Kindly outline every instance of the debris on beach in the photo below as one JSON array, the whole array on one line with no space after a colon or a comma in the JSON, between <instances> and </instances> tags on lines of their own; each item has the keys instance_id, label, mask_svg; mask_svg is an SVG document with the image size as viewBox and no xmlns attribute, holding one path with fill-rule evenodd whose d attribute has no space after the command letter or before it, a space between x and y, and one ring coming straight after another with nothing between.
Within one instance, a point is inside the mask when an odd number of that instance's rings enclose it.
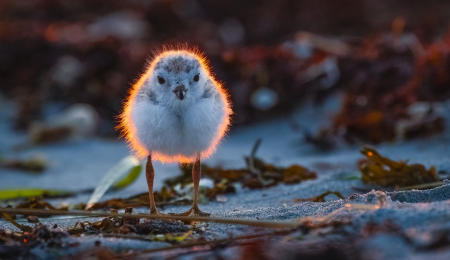
<instances>
[{"instance_id":1,"label":"debris on beach","mask_svg":"<svg viewBox=\"0 0 450 260\"><path fill-rule=\"evenodd\" d=\"M81 104L75 104L43 121L35 122L30 125L29 130L29 143L32 145L37 145L57 142L72 138L85 138L93 135L98 127L99 121L99 116L95 110L91 105L79 103Z\"/></svg>"},{"instance_id":2,"label":"debris on beach","mask_svg":"<svg viewBox=\"0 0 450 260\"><path fill-rule=\"evenodd\" d=\"M303 202L307 201L314 202L324 202L326 201L325 198L330 195L334 195L340 199L345 199L341 193L340 192L332 191L327 191L319 195L308 198L298 198L293 200L296 202Z\"/></svg>"},{"instance_id":3,"label":"debris on beach","mask_svg":"<svg viewBox=\"0 0 450 260\"><path fill-rule=\"evenodd\" d=\"M236 186L238 183L247 188L252 189L259 189L271 187L280 183L289 184L299 183L303 181L317 178L317 174L302 166L298 165L292 165L288 167L279 167L267 163L260 159L255 159L255 167L259 174L252 173L248 168L236 169L224 169L220 167L211 167L206 165L202 165L202 172L204 179L208 179L212 181L212 186L202 186L200 182L200 192L199 196L201 201L210 200L217 200L217 196L236 192ZM188 165L180 165L181 174L175 177L166 179L164 185L160 191L155 191L154 194L160 208L170 205L188 205L192 202L185 196L191 192L192 180L192 166ZM137 207L148 206L148 193L141 193L127 198L116 198L93 204L89 209L104 209L111 208L120 209L128 207Z\"/></svg>"},{"instance_id":4,"label":"debris on beach","mask_svg":"<svg viewBox=\"0 0 450 260\"><path fill-rule=\"evenodd\" d=\"M106 217L100 220L92 222L90 221L77 222L73 227L68 229L68 232L73 235L88 234L113 233L118 234L129 234L131 233L143 235L159 235L163 234L167 236L167 240L175 240L176 235L184 234L193 228L180 221L170 220L149 220L141 221L139 218L131 217ZM132 212L132 208L127 208L125 212L131 214ZM155 241L157 239L161 240L165 237L158 236L160 237L154 237Z\"/></svg>"},{"instance_id":5,"label":"debris on beach","mask_svg":"<svg viewBox=\"0 0 450 260\"><path fill-rule=\"evenodd\" d=\"M8 159L10 158L4 158L0 157L0 167L14 170L18 170L35 174L37 174L41 173L47 169L49 163L44 157L40 155L36 155L25 159L14 158Z\"/></svg>"},{"instance_id":6,"label":"debris on beach","mask_svg":"<svg viewBox=\"0 0 450 260\"><path fill-rule=\"evenodd\" d=\"M385 187L399 187L436 182L440 180L434 166L431 166L428 170L423 164L409 164L405 161L395 161L381 155L374 148L364 147L361 151L362 154L366 156L366 159L360 161L359 166L362 176L362 181L365 183L373 184Z\"/></svg>"},{"instance_id":7,"label":"debris on beach","mask_svg":"<svg viewBox=\"0 0 450 260\"><path fill-rule=\"evenodd\" d=\"M0 250L0 259L376 259L450 259L450 193L450 123L450 0L357 1L266 0L254 1L160 0L133 1L0 0ZM149 59L160 52L174 47L199 49L208 60L207 66L227 91L233 109L232 128L214 157L204 161L197 195L202 208L211 213L209 217L168 214L189 208L194 188L191 165L154 165L156 170L154 195L160 214L149 214L149 197L142 158L132 157L114 127L130 87L144 72ZM256 154L262 139L257 140L250 154L241 159L242 150L258 136L267 140L267 148ZM359 153L360 144L377 146L366 147Z\"/></svg>"},{"instance_id":8,"label":"debris on beach","mask_svg":"<svg viewBox=\"0 0 450 260\"><path fill-rule=\"evenodd\" d=\"M445 71L450 65L450 38L448 32L440 37L425 45L416 36L405 29L405 21L399 17L392 22L392 31L366 37L356 48L354 54L342 60L341 75L344 91L343 101L340 110L335 114L332 124L327 129L336 135L342 135L344 139L351 143L362 141L373 143L378 143L400 139L411 139L435 135L443 132L445 127L443 115L434 110L435 102L444 100L450 96L448 86L450 78Z\"/></svg>"}]
</instances>

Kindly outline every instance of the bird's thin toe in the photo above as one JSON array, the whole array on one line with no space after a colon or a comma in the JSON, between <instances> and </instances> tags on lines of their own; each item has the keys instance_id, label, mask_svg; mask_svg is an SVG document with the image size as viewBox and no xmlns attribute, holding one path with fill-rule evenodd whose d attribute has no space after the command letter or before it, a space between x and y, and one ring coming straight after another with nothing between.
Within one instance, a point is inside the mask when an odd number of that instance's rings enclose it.
<instances>
[{"instance_id":1,"label":"bird's thin toe","mask_svg":"<svg viewBox=\"0 0 450 260\"><path fill-rule=\"evenodd\" d=\"M169 213L170 215L177 216L197 216L206 217L211 215L210 213L204 212L200 210L197 208L192 208L187 211L182 213Z\"/></svg>"}]
</instances>

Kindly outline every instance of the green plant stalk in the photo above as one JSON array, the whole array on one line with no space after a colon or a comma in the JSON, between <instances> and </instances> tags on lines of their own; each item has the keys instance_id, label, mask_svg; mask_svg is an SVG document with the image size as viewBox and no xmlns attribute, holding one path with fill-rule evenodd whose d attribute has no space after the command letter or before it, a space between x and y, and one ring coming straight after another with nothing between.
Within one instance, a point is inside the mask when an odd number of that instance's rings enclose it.
<instances>
[{"instance_id":1,"label":"green plant stalk","mask_svg":"<svg viewBox=\"0 0 450 260\"><path fill-rule=\"evenodd\" d=\"M15 199L20 198L39 197L37 196L50 197L67 197L75 194L74 192L68 191L51 189L29 188L14 188L10 189L0 189L0 200Z\"/></svg>"}]
</instances>

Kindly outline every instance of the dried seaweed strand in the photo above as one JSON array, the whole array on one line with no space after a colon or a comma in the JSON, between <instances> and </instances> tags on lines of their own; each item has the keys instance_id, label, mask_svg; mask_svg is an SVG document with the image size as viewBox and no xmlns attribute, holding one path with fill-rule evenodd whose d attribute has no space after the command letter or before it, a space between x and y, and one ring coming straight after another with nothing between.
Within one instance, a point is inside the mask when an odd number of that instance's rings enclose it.
<instances>
[{"instance_id":1,"label":"dried seaweed strand","mask_svg":"<svg viewBox=\"0 0 450 260\"><path fill-rule=\"evenodd\" d=\"M298 198L293 200L296 202L304 202L308 201L315 202L325 202L325 197L327 197L329 195L333 194L337 197L341 199L345 199L341 193L340 192L332 191L327 191L319 195L308 198Z\"/></svg>"},{"instance_id":2,"label":"dried seaweed strand","mask_svg":"<svg viewBox=\"0 0 450 260\"><path fill-rule=\"evenodd\" d=\"M442 181L437 181L439 182L434 182L421 184L409 186L401 187L397 187L396 190L401 191L405 190L420 189L424 189L435 188L443 185L445 183Z\"/></svg>"},{"instance_id":3,"label":"dried seaweed strand","mask_svg":"<svg viewBox=\"0 0 450 260\"><path fill-rule=\"evenodd\" d=\"M231 224L253 226L269 228L294 228L299 224L292 222L277 222L265 221L242 219L217 218L211 217L200 217L165 215L134 214L108 213L96 212L74 211L50 210L28 209L23 209L1 208L0 213L14 214L33 215L39 216L40 215L57 215L78 216L101 217L132 217L136 218L157 219L173 220L188 221L211 222L226 224Z\"/></svg>"},{"instance_id":4,"label":"dried seaweed strand","mask_svg":"<svg viewBox=\"0 0 450 260\"><path fill-rule=\"evenodd\" d=\"M23 225L17 223L10 215L6 213L2 213L3 217L13 225L19 229L23 232L27 232L31 231L31 227L30 227Z\"/></svg>"},{"instance_id":5,"label":"dried seaweed strand","mask_svg":"<svg viewBox=\"0 0 450 260\"><path fill-rule=\"evenodd\" d=\"M252 148L252 150L249 159L248 168L251 173L258 175L259 173L259 172L256 168L254 164L256 153L262 141L262 138L258 138L255 142Z\"/></svg>"}]
</instances>

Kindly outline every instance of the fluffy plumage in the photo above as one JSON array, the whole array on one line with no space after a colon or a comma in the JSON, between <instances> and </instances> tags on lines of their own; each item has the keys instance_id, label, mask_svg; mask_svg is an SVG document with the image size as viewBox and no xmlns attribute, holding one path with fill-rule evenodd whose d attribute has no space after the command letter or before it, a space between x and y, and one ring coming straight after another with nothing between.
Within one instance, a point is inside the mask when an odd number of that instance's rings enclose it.
<instances>
[{"instance_id":1,"label":"fluffy plumage","mask_svg":"<svg viewBox=\"0 0 450 260\"><path fill-rule=\"evenodd\" d=\"M223 88L214 78L205 62L203 56L188 50L172 50L163 52L152 61L145 73L132 88L121 117L121 122L120 126L128 142L139 157L143 157L151 153L153 159L165 162L191 162L195 160L198 153L203 158L207 157L213 153L216 147L228 129L231 111L227 95Z\"/></svg>"}]
</instances>

